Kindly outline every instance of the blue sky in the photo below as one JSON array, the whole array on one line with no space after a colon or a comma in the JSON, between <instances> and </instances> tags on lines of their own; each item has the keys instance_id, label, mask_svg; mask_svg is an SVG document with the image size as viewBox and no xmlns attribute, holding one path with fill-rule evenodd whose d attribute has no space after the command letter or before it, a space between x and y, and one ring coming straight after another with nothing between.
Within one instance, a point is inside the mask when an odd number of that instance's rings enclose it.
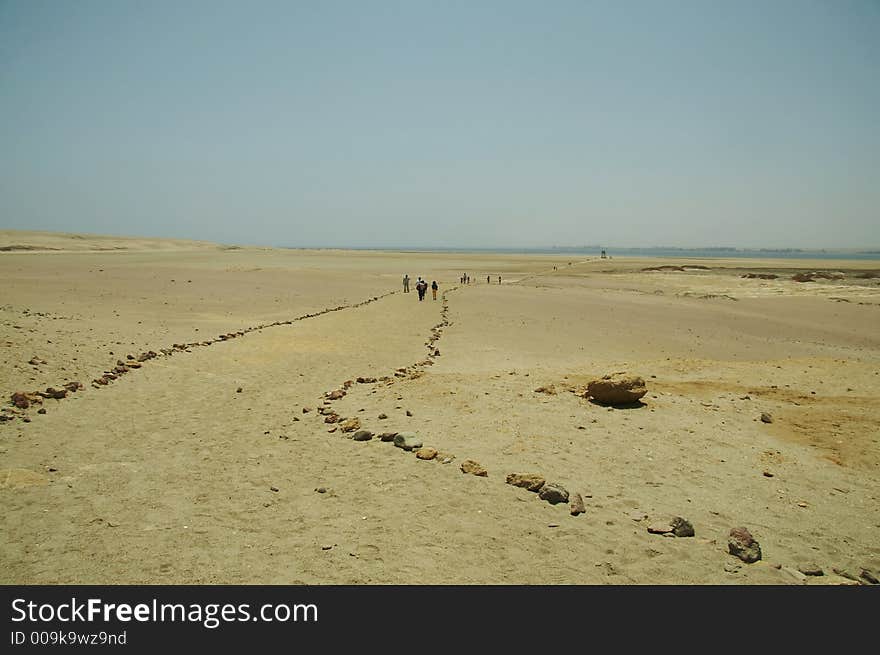
<instances>
[{"instance_id":1,"label":"blue sky","mask_svg":"<svg viewBox=\"0 0 880 655\"><path fill-rule=\"evenodd\" d=\"M596 244L624 246L880 247L880 1L823 1L478 2L398 2L48 1L0 0L0 228L207 239L227 243L291 246L537 246Z\"/></svg>"}]
</instances>

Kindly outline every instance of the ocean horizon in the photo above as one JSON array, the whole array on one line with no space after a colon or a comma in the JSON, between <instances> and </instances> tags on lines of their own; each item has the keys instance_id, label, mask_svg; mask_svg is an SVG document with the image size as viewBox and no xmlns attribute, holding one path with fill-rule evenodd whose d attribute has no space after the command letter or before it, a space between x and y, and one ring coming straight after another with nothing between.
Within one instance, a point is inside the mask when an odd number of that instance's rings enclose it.
<instances>
[{"instance_id":1,"label":"ocean horizon","mask_svg":"<svg viewBox=\"0 0 880 655\"><path fill-rule=\"evenodd\" d=\"M644 248L602 247L587 246L581 247L443 247L411 246L407 247L395 246L280 246L286 249L319 249L374 251L463 253L512 254L532 255L537 254L574 255L601 257L603 250L608 257L622 256L701 259L752 258L781 259L825 259L880 260L880 250L864 249L798 249L794 248L776 249L765 248L757 249L717 247L699 248L655 247Z\"/></svg>"}]
</instances>

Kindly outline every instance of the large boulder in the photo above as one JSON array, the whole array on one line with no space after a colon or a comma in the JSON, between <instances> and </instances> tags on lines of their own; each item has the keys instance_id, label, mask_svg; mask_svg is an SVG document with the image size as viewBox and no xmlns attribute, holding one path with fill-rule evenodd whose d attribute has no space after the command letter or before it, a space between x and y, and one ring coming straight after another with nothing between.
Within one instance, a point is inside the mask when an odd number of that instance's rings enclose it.
<instances>
[{"instance_id":1,"label":"large boulder","mask_svg":"<svg viewBox=\"0 0 880 655\"><path fill-rule=\"evenodd\" d=\"M644 396L647 392L644 379L639 376L616 373L589 382L584 396L604 405L628 405L636 402Z\"/></svg>"}]
</instances>

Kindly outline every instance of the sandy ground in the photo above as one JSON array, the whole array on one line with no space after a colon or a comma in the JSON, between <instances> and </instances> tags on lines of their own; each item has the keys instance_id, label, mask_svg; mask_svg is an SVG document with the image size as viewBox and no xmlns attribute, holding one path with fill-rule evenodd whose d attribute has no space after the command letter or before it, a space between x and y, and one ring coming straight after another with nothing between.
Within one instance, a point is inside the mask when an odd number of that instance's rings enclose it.
<instances>
[{"instance_id":1,"label":"sandy ground","mask_svg":"<svg viewBox=\"0 0 880 655\"><path fill-rule=\"evenodd\" d=\"M545 256L279 250L223 247L214 244L1 231L0 380L5 421L0 422L0 496L4 506L0 559L3 584L231 583L270 584L867 584L880 575L880 291L877 262L598 259ZM589 380L618 370L644 376L649 390L639 406L621 409L599 406L581 395ZM317 411L324 406L376 433L411 431L442 456L427 462L378 438L356 443ZM508 473L536 473L584 497L586 512L578 516L504 482ZM747 565L727 552L728 532L746 526L762 546L763 560ZM12 393L42 391L74 380L84 389L17 410ZM672 516L688 518L696 536L672 537L649 533L646 526ZM402 293L402 274L440 282L438 300ZM152 350L157 355L102 385L95 381ZM838 278L795 283L794 272L827 271ZM470 458L487 469L486 478L463 473L459 465ZM337 388L347 391L338 401L323 398ZM776 274L776 279L744 278L747 273ZM643 270L665 265L685 270Z\"/></svg>"}]
</instances>

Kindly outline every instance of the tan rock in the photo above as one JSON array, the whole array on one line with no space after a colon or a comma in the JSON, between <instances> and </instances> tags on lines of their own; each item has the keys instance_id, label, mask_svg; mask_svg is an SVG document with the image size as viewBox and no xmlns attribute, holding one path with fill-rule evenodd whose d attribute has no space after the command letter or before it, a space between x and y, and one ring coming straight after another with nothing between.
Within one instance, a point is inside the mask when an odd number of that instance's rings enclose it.
<instances>
[{"instance_id":1,"label":"tan rock","mask_svg":"<svg viewBox=\"0 0 880 655\"><path fill-rule=\"evenodd\" d=\"M540 490L545 485L545 479L541 476L537 474L522 474L512 473L507 475L506 479L506 483L514 486L528 489L529 491L536 492Z\"/></svg>"},{"instance_id":2,"label":"tan rock","mask_svg":"<svg viewBox=\"0 0 880 655\"><path fill-rule=\"evenodd\" d=\"M463 473L470 474L477 476L484 477L488 476L487 470L478 463L476 461L468 459L461 463L460 469Z\"/></svg>"},{"instance_id":3,"label":"tan rock","mask_svg":"<svg viewBox=\"0 0 880 655\"><path fill-rule=\"evenodd\" d=\"M634 403L644 396L647 392L643 378L638 376L616 373L588 382L586 396L603 405L625 405Z\"/></svg>"},{"instance_id":4,"label":"tan rock","mask_svg":"<svg viewBox=\"0 0 880 655\"><path fill-rule=\"evenodd\" d=\"M340 425L341 431L346 433L351 432L357 431L361 428L361 424L358 418L355 417L344 420Z\"/></svg>"},{"instance_id":5,"label":"tan rock","mask_svg":"<svg viewBox=\"0 0 880 655\"><path fill-rule=\"evenodd\" d=\"M416 450L415 453L417 458L423 460L431 460L437 457L438 453L436 449L429 447L423 447Z\"/></svg>"}]
</instances>

